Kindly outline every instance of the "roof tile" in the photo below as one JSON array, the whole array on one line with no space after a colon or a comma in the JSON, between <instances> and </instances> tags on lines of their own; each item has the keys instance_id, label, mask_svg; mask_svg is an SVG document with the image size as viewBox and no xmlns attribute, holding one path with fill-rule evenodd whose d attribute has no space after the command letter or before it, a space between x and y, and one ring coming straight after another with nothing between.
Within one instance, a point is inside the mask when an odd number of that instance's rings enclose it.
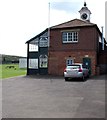
<instances>
[{"instance_id":1,"label":"roof tile","mask_svg":"<svg viewBox=\"0 0 107 120\"><path fill-rule=\"evenodd\" d=\"M92 26L97 25L92 23L91 23L87 21L85 21L78 19L75 19L71 20L67 22L61 24L51 27L51 29L62 28L76 27L83 26Z\"/></svg>"}]
</instances>

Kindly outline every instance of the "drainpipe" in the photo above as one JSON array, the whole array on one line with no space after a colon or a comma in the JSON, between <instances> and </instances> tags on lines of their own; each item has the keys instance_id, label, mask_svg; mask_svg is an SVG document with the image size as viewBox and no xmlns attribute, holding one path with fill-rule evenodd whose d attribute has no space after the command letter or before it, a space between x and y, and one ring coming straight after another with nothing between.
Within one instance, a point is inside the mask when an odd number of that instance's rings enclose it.
<instances>
[{"instance_id":1,"label":"drainpipe","mask_svg":"<svg viewBox=\"0 0 107 120\"><path fill-rule=\"evenodd\" d=\"M102 50L104 50L104 42L103 31L103 26L101 27L102 29Z\"/></svg>"}]
</instances>

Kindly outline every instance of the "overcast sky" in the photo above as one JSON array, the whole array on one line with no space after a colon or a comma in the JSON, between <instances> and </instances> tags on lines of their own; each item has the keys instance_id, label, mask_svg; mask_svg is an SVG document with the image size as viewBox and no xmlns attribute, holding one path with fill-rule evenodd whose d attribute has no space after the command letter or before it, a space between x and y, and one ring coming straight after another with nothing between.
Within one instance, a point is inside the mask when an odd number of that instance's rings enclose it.
<instances>
[{"instance_id":1,"label":"overcast sky","mask_svg":"<svg viewBox=\"0 0 107 120\"><path fill-rule=\"evenodd\" d=\"M48 27L49 3L50 1L50 26L56 25L76 18L80 19L80 15L78 11L83 7L84 1L84 0L0 0L0 54L16 55L21 56L27 56L27 45L24 43L27 41L38 34L44 30ZM91 22L97 24L100 30L103 25L105 30L105 1L107 0L85 0L88 8L89 8L92 14L91 15Z\"/></svg>"}]
</instances>

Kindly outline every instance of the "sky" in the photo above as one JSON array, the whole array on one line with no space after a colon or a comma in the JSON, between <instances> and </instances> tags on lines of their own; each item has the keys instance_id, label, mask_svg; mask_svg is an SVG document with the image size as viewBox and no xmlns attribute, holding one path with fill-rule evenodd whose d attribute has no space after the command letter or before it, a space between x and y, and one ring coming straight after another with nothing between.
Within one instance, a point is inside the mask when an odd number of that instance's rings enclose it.
<instances>
[{"instance_id":1,"label":"sky","mask_svg":"<svg viewBox=\"0 0 107 120\"><path fill-rule=\"evenodd\" d=\"M25 43L32 38L50 26L56 25L76 18L80 19L80 15L78 11L82 8L84 4L84 0L0 0L0 54L13 55L22 56L26 57L27 55L27 46ZM91 22L97 24L100 30L101 30L101 26L103 26L105 30L105 1L107 0L85 0L87 4L87 6L90 10L92 14L91 15ZM49 22L49 15L50 17L50 25ZM50 6L49 8L49 4L50 2Z\"/></svg>"}]
</instances>

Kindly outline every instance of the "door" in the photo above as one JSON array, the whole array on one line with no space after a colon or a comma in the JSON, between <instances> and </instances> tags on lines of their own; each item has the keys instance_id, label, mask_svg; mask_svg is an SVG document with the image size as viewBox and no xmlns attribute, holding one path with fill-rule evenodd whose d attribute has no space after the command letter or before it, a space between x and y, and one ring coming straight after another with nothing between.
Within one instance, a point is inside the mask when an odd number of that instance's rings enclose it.
<instances>
[{"instance_id":1,"label":"door","mask_svg":"<svg viewBox=\"0 0 107 120\"><path fill-rule=\"evenodd\" d=\"M91 58L83 58L83 65L87 68L89 69L89 73L91 76Z\"/></svg>"}]
</instances>

